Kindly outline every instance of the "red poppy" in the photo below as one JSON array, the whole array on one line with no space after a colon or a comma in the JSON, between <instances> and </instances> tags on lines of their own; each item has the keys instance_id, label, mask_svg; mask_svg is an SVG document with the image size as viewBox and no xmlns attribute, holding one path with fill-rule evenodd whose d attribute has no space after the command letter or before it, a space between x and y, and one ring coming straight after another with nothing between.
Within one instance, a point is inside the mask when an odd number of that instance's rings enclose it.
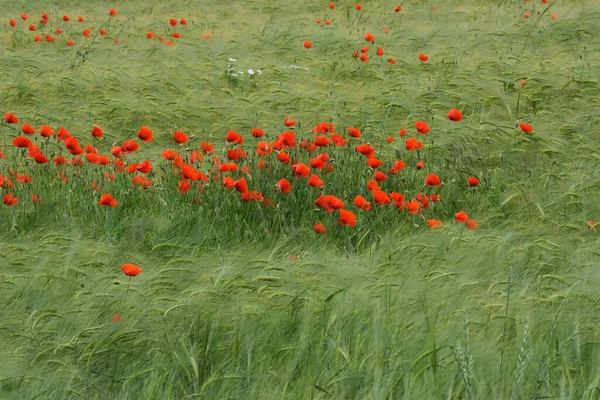
<instances>
[{"instance_id":1,"label":"red poppy","mask_svg":"<svg viewBox=\"0 0 600 400\"><path fill-rule=\"evenodd\" d=\"M335 4L334 3L330 3L329 6L330 9L334 9L335 8Z\"/></svg>"},{"instance_id":2,"label":"red poppy","mask_svg":"<svg viewBox=\"0 0 600 400\"><path fill-rule=\"evenodd\" d=\"M231 130L227 133L225 140L229 142L240 144L240 145L243 144L243 137L237 133Z\"/></svg>"},{"instance_id":3,"label":"red poppy","mask_svg":"<svg viewBox=\"0 0 600 400\"><path fill-rule=\"evenodd\" d=\"M307 40L305 40L303 46L307 49L311 49L313 47L311 42Z\"/></svg>"},{"instance_id":4,"label":"red poppy","mask_svg":"<svg viewBox=\"0 0 600 400\"><path fill-rule=\"evenodd\" d=\"M405 167L405 163L401 160L396 160L394 163L393 167L391 168L389 172L392 174L394 174L398 173Z\"/></svg>"},{"instance_id":5,"label":"red poppy","mask_svg":"<svg viewBox=\"0 0 600 400\"><path fill-rule=\"evenodd\" d=\"M369 180L367 186L367 190L371 191L376 190L380 190L380 186L378 182L374 180Z\"/></svg>"},{"instance_id":6,"label":"red poppy","mask_svg":"<svg viewBox=\"0 0 600 400\"><path fill-rule=\"evenodd\" d=\"M181 18L179 22L181 25L187 25L187 21L183 18Z\"/></svg>"},{"instance_id":7,"label":"red poppy","mask_svg":"<svg viewBox=\"0 0 600 400\"><path fill-rule=\"evenodd\" d=\"M346 225L351 227L355 226L357 222L356 215L353 213L349 211L340 208L339 212L339 216L338 223L342 225Z\"/></svg>"},{"instance_id":8,"label":"red poppy","mask_svg":"<svg viewBox=\"0 0 600 400\"><path fill-rule=\"evenodd\" d=\"M330 141L327 137L321 136L316 136L314 142L315 145L318 146L322 147L329 146L331 142Z\"/></svg>"},{"instance_id":9,"label":"red poppy","mask_svg":"<svg viewBox=\"0 0 600 400\"><path fill-rule=\"evenodd\" d=\"M442 221L435 219L428 219L427 222L430 229L432 229L436 227L440 227L443 225L442 222Z\"/></svg>"},{"instance_id":10,"label":"red poppy","mask_svg":"<svg viewBox=\"0 0 600 400\"><path fill-rule=\"evenodd\" d=\"M175 131L173 134L174 141L179 144L185 144L188 140L188 135L187 135L183 132L179 131Z\"/></svg>"},{"instance_id":11,"label":"red poppy","mask_svg":"<svg viewBox=\"0 0 600 400\"><path fill-rule=\"evenodd\" d=\"M117 202L111 194L105 194L102 194L98 203L98 205L105 205L113 208L117 206Z\"/></svg>"},{"instance_id":12,"label":"red poppy","mask_svg":"<svg viewBox=\"0 0 600 400\"><path fill-rule=\"evenodd\" d=\"M235 182L233 178L228 177L224 177L222 183L227 189L233 189L235 186Z\"/></svg>"},{"instance_id":13,"label":"red poppy","mask_svg":"<svg viewBox=\"0 0 600 400\"><path fill-rule=\"evenodd\" d=\"M290 155L283 151L278 153L277 158L280 162L285 163L289 163L290 159Z\"/></svg>"},{"instance_id":14,"label":"red poppy","mask_svg":"<svg viewBox=\"0 0 600 400\"><path fill-rule=\"evenodd\" d=\"M40 164L44 164L48 162L49 161L47 157L43 154L41 153L37 153L33 156L36 163Z\"/></svg>"},{"instance_id":15,"label":"red poppy","mask_svg":"<svg viewBox=\"0 0 600 400\"><path fill-rule=\"evenodd\" d=\"M234 186L237 191L241 193L246 193L248 192L248 188L246 180L244 178L240 178L234 182Z\"/></svg>"},{"instance_id":16,"label":"red poppy","mask_svg":"<svg viewBox=\"0 0 600 400\"><path fill-rule=\"evenodd\" d=\"M180 180L178 185L178 189L181 194L184 194L188 192L191 187L191 185L187 180L183 179L181 180Z\"/></svg>"},{"instance_id":17,"label":"red poppy","mask_svg":"<svg viewBox=\"0 0 600 400\"><path fill-rule=\"evenodd\" d=\"M452 108L448 113L447 115L450 120L455 121L457 122L462 120L463 118L463 117L462 113L458 110L454 108Z\"/></svg>"},{"instance_id":18,"label":"red poppy","mask_svg":"<svg viewBox=\"0 0 600 400\"><path fill-rule=\"evenodd\" d=\"M323 187L324 183L322 179L317 175L311 175L309 179L308 180L308 186L315 187Z\"/></svg>"},{"instance_id":19,"label":"red poppy","mask_svg":"<svg viewBox=\"0 0 600 400\"><path fill-rule=\"evenodd\" d=\"M396 6L394 9L395 12L399 12L403 9L399 6Z\"/></svg>"},{"instance_id":20,"label":"red poppy","mask_svg":"<svg viewBox=\"0 0 600 400\"><path fill-rule=\"evenodd\" d=\"M374 157L367 159L367 163L371 168L376 169L384 162Z\"/></svg>"},{"instance_id":21,"label":"red poppy","mask_svg":"<svg viewBox=\"0 0 600 400\"><path fill-rule=\"evenodd\" d=\"M381 205L389 203L393 200L389 197L384 191L376 189L372 191L373 199L376 203L377 203Z\"/></svg>"},{"instance_id":22,"label":"red poppy","mask_svg":"<svg viewBox=\"0 0 600 400\"><path fill-rule=\"evenodd\" d=\"M11 194L8 194L8 193L3 196L3 203L9 207L18 204L18 199Z\"/></svg>"},{"instance_id":23,"label":"red poppy","mask_svg":"<svg viewBox=\"0 0 600 400\"><path fill-rule=\"evenodd\" d=\"M41 200L37 194L33 194L35 195L32 195L32 201L34 204L38 204L41 203Z\"/></svg>"},{"instance_id":24,"label":"red poppy","mask_svg":"<svg viewBox=\"0 0 600 400\"><path fill-rule=\"evenodd\" d=\"M367 62L369 58L367 54L364 53L359 56L361 57L359 57L362 62Z\"/></svg>"},{"instance_id":25,"label":"red poppy","mask_svg":"<svg viewBox=\"0 0 600 400\"><path fill-rule=\"evenodd\" d=\"M531 12L526 12L523 14L523 18L529 18L531 16Z\"/></svg>"},{"instance_id":26,"label":"red poppy","mask_svg":"<svg viewBox=\"0 0 600 400\"><path fill-rule=\"evenodd\" d=\"M402 137L404 137L407 131L405 128L401 128L399 132L399 136Z\"/></svg>"},{"instance_id":27,"label":"red poppy","mask_svg":"<svg viewBox=\"0 0 600 400\"><path fill-rule=\"evenodd\" d=\"M74 46L74 42L72 40L68 40L67 39L66 44L71 47Z\"/></svg>"},{"instance_id":28,"label":"red poppy","mask_svg":"<svg viewBox=\"0 0 600 400\"><path fill-rule=\"evenodd\" d=\"M419 59L423 62L426 62L427 61L429 57L423 53L420 53L419 55Z\"/></svg>"},{"instance_id":29,"label":"red poppy","mask_svg":"<svg viewBox=\"0 0 600 400\"><path fill-rule=\"evenodd\" d=\"M352 127L348 127L347 130L348 135L354 138L360 138L361 136L361 132L358 128Z\"/></svg>"},{"instance_id":30,"label":"red poppy","mask_svg":"<svg viewBox=\"0 0 600 400\"><path fill-rule=\"evenodd\" d=\"M431 173L429 174L428 174L425 181L425 185L430 186L440 186L441 184L441 182L440 177L432 173Z\"/></svg>"},{"instance_id":31,"label":"red poppy","mask_svg":"<svg viewBox=\"0 0 600 400\"><path fill-rule=\"evenodd\" d=\"M285 194L290 193L291 189L291 185L289 181L283 178L277 182L277 186L280 192L285 193Z\"/></svg>"},{"instance_id":32,"label":"red poppy","mask_svg":"<svg viewBox=\"0 0 600 400\"><path fill-rule=\"evenodd\" d=\"M63 31L61 30L63 29L57 28L55 31L56 34L62 34Z\"/></svg>"},{"instance_id":33,"label":"red poppy","mask_svg":"<svg viewBox=\"0 0 600 400\"><path fill-rule=\"evenodd\" d=\"M117 11L114 9L110 9L109 11L109 15L111 16L115 16L117 15Z\"/></svg>"},{"instance_id":34,"label":"red poppy","mask_svg":"<svg viewBox=\"0 0 600 400\"><path fill-rule=\"evenodd\" d=\"M357 195L354 199L353 201L356 206L360 209L362 209L368 212L371 208L371 203L366 200L363 196L359 195Z\"/></svg>"},{"instance_id":35,"label":"red poppy","mask_svg":"<svg viewBox=\"0 0 600 400\"><path fill-rule=\"evenodd\" d=\"M259 138L264 136L264 132L262 129L258 128L252 128L251 131L251 135L256 138Z\"/></svg>"},{"instance_id":36,"label":"red poppy","mask_svg":"<svg viewBox=\"0 0 600 400\"><path fill-rule=\"evenodd\" d=\"M46 126L44 125L40 127L40 135L43 137L49 137L54 135L53 129L49 126Z\"/></svg>"},{"instance_id":37,"label":"red poppy","mask_svg":"<svg viewBox=\"0 0 600 400\"><path fill-rule=\"evenodd\" d=\"M523 123L522 122L519 126L522 131L528 133L532 132L533 128L531 125Z\"/></svg>"},{"instance_id":38,"label":"red poppy","mask_svg":"<svg viewBox=\"0 0 600 400\"><path fill-rule=\"evenodd\" d=\"M320 223L315 223L314 225L313 223L313 228L317 234L324 235L326 232L326 228L324 224Z\"/></svg>"},{"instance_id":39,"label":"red poppy","mask_svg":"<svg viewBox=\"0 0 600 400\"><path fill-rule=\"evenodd\" d=\"M467 229L470 230L476 229L478 226L479 225L475 221L471 219L467 219L466 224Z\"/></svg>"},{"instance_id":40,"label":"red poppy","mask_svg":"<svg viewBox=\"0 0 600 400\"><path fill-rule=\"evenodd\" d=\"M322 195L316 200L315 200L314 204L321 208L325 208L326 212L331 213L335 209L341 209L346 208L342 200L332 195Z\"/></svg>"},{"instance_id":41,"label":"red poppy","mask_svg":"<svg viewBox=\"0 0 600 400\"><path fill-rule=\"evenodd\" d=\"M142 272L141 268L134 264L123 264L121 268L122 268L123 273L128 276L133 277L137 276L138 274Z\"/></svg>"},{"instance_id":42,"label":"red poppy","mask_svg":"<svg viewBox=\"0 0 600 400\"><path fill-rule=\"evenodd\" d=\"M379 47L376 52L377 55L379 56L383 56L384 54L383 48L381 47Z\"/></svg>"},{"instance_id":43,"label":"red poppy","mask_svg":"<svg viewBox=\"0 0 600 400\"><path fill-rule=\"evenodd\" d=\"M302 163L297 163L299 164L293 164L291 167L293 171L293 175L297 177L307 178L309 176L310 172L310 168L306 165Z\"/></svg>"},{"instance_id":44,"label":"red poppy","mask_svg":"<svg viewBox=\"0 0 600 400\"><path fill-rule=\"evenodd\" d=\"M30 139L26 137L20 136L19 137L15 137L12 142L15 147L22 148L29 148L33 145Z\"/></svg>"},{"instance_id":45,"label":"red poppy","mask_svg":"<svg viewBox=\"0 0 600 400\"><path fill-rule=\"evenodd\" d=\"M358 3L357 2L355 6L356 10L360 11L362 10L362 6Z\"/></svg>"},{"instance_id":46,"label":"red poppy","mask_svg":"<svg viewBox=\"0 0 600 400\"><path fill-rule=\"evenodd\" d=\"M238 169L238 168L237 164L233 163L224 163L219 166L219 172L226 172L237 171Z\"/></svg>"},{"instance_id":47,"label":"red poppy","mask_svg":"<svg viewBox=\"0 0 600 400\"><path fill-rule=\"evenodd\" d=\"M5 122L9 123L10 124L15 124L19 122L19 120L14 114L10 113L6 113L3 118Z\"/></svg>"},{"instance_id":48,"label":"red poppy","mask_svg":"<svg viewBox=\"0 0 600 400\"><path fill-rule=\"evenodd\" d=\"M408 151L412 151L416 149L422 149L423 147L423 143L418 140L414 138L410 138L406 140L405 145L405 146Z\"/></svg>"},{"instance_id":49,"label":"red poppy","mask_svg":"<svg viewBox=\"0 0 600 400\"><path fill-rule=\"evenodd\" d=\"M357 146L356 145L355 151L366 156L366 157L370 158L374 157L375 153L374 148L367 144L362 144Z\"/></svg>"},{"instance_id":50,"label":"red poppy","mask_svg":"<svg viewBox=\"0 0 600 400\"><path fill-rule=\"evenodd\" d=\"M90 30L86 28L84 29L83 29L82 33L84 37L89 38L90 36Z\"/></svg>"},{"instance_id":51,"label":"red poppy","mask_svg":"<svg viewBox=\"0 0 600 400\"><path fill-rule=\"evenodd\" d=\"M468 219L467 213L463 211L460 211L455 214L455 221L458 222L466 222Z\"/></svg>"},{"instance_id":52,"label":"red poppy","mask_svg":"<svg viewBox=\"0 0 600 400\"><path fill-rule=\"evenodd\" d=\"M137 151L139 147L138 143L133 140L127 140L123 143L122 148L124 149L128 152L135 152Z\"/></svg>"},{"instance_id":53,"label":"red poppy","mask_svg":"<svg viewBox=\"0 0 600 400\"><path fill-rule=\"evenodd\" d=\"M27 20L29 18L28 14L22 13L24 14L20 14L21 19L23 20Z\"/></svg>"},{"instance_id":54,"label":"red poppy","mask_svg":"<svg viewBox=\"0 0 600 400\"><path fill-rule=\"evenodd\" d=\"M480 181L480 180L475 177L471 176L469 177L468 178L468 182L469 186L473 186L475 187L479 185Z\"/></svg>"},{"instance_id":55,"label":"red poppy","mask_svg":"<svg viewBox=\"0 0 600 400\"><path fill-rule=\"evenodd\" d=\"M375 180L379 182L383 182L383 181L387 180L387 175L384 173L380 171L376 171L374 176Z\"/></svg>"},{"instance_id":56,"label":"red poppy","mask_svg":"<svg viewBox=\"0 0 600 400\"><path fill-rule=\"evenodd\" d=\"M15 20L11 19L10 18L9 23L14 29L16 27L16 23Z\"/></svg>"},{"instance_id":57,"label":"red poppy","mask_svg":"<svg viewBox=\"0 0 600 400\"><path fill-rule=\"evenodd\" d=\"M140 173L146 174L152 171L152 166L148 160L146 160L138 164L137 165L137 171L142 172Z\"/></svg>"},{"instance_id":58,"label":"red poppy","mask_svg":"<svg viewBox=\"0 0 600 400\"><path fill-rule=\"evenodd\" d=\"M149 31L150 32L146 32L146 37L150 39L152 39L154 37L154 33Z\"/></svg>"},{"instance_id":59,"label":"red poppy","mask_svg":"<svg viewBox=\"0 0 600 400\"><path fill-rule=\"evenodd\" d=\"M373 43L375 40L375 36L368 32L366 34L365 32L364 39L367 41Z\"/></svg>"},{"instance_id":60,"label":"red poppy","mask_svg":"<svg viewBox=\"0 0 600 400\"><path fill-rule=\"evenodd\" d=\"M62 21L68 22L70 19L68 15L63 15L62 19L64 20Z\"/></svg>"},{"instance_id":61,"label":"red poppy","mask_svg":"<svg viewBox=\"0 0 600 400\"><path fill-rule=\"evenodd\" d=\"M430 130L428 124L422 121L418 121L416 122L415 123L415 127L420 134L422 135L427 134Z\"/></svg>"},{"instance_id":62,"label":"red poppy","mask_svg":"<svg viewBox=\"0 0 600 400\"><path fill-rule=\"evenodd\" d=\"M103 131L100 127L96 126L93 126L92 131L92 136L96 137L97 138L101 138L103 135Z\"/></svg>"},{"instance_id":63,"label":"red poppy","mask_svg":"<svg viewBox=\"0 0 600 400\"><path fill-rule=\"evenodd\" d=\"M291 127L295 125L296 124L296 120L289 119L286 117L284 117L284 123L286 127Z\"/></svg>"},{"instance_id":64,"label":"red poppy","mask_svg":"<svg viewBox=\"0 0 600 400\"><path fill-rule=\"evenodd\" d=\"M173 35L174 38L180 38L181 36L178 32L174 32Z\"/></svg>"},{"instance_id":65,"label":"red poppy","mask_svg":"<svg viewBox=\"0 0 600 400\"><path fill-rule=\"evenodd\" d=\"M171 26L176 26L178 22L178 21L174 19L170 19L169 22Z\"/></svg>"},{"instance_id":66,"label":"red poppy","mask_svg":"<svg viewBox=\"0 0 600 400\"><path fill-rule=\"evenodd\" d=\"M396 60L393 58L391 58L386 61L390 64L396 64Z\"/></svg>"},{"instance_id":67,"label":"red poppy","mask_svg":"<svg viewBox=\"0 0 600 400\"><path fill-rule=\"evenodd\" d=\"M424 163L421 159L416 165L416 169L420 169L419 170L424 168Z\"/></svg>"},{"instance_id":68,"label":"red poppy","mask_svg":"<svg viewBox=\"0 0 600 400\"><path fill-rule=\"evenodd\" d=\"M21 130L24 134L28 134L28 135L36 133L35 132L35 128L31 125L26 123L22 125Z\"/></svg>"},{"instance_id":69,"label":"red poppy","mask_svg":"<svg viewBox=\"0 0 600 400\"><path fill-rule=\"evenodd\" d=\"M102 29L100 29L99 32L100 35L105 36L106 34L106 30Z\"/></svg>"},{"instance_id":70,"label":"red poppy","mask_svg":"<svg viewBox=\"0 0 600 400\"><path fill-rule=\"evenodd\" d=\"M78 20L79 22L83 22L84 20L85 19L81 16L78 16Z\"/></svg>"}]
</instances>

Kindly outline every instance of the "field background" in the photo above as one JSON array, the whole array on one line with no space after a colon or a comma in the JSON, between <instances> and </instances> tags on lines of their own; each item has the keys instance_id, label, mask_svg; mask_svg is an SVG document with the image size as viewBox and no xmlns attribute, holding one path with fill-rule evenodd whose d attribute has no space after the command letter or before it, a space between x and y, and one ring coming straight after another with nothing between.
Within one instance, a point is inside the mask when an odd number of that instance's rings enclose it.
<instances>
[{"instance_id":1,"label":"field background","mask_svg":"<svg viewBox=\"0 0 600 400\"><path fill-rule=\"evenodd\" d=\"M424 221L380 215L354 229L331 229L329 235L317 238L300 205L287 213L265 215L240 210L239 204L228 200L217 211L215 198L201 206L164 188L173 179L157 172L155 188L148 196L116 180L112 187L121 205L113 211L96 206L97 195L71 185L59 192L54 185L41 185L44 208L27 203L34 189L23 189L20 208L0 208L0 398L378 398L500 398L598 398L600 378L599 239L587 221L599 219L600 157L600 4L593 1L423 1L402 1L403 12L393 13L394 2L368 1L358 13L351 1L337 1L334 11L323 1L156 2L135 0L120 3L21 1L0 3L0 107L35 125L63 126L82 139L96 123L106 132L99 146L106 153L112 145L134 137L141 125L151 126L156 138L135 157L159 160L161 150L173 146L171 132L177 128L191 134L191 147L203 140L220 143L229 128L248 136L251 127L263 127L271 141L283 130L283 116L299 120L299 130L309 132L315 122L333 122L341 133L348 126L360 126L368 142L377 143L420 120L430 123L426 162L446 174L441 230L429 231ZM34 23L47 11L52 29L64 28L54 44L35 42L18 14L27 11ZM27 165L9 149L14 130L3 123L1 174ZM365 45L364 32L373 33L386 52L381 59L371 50L368 64L352 58L353 51ZM471 232L452 222L453 213L465 208L480 226ZM173 47L145 38L147 30L167 38L175 29L182 34ZM140 265L144 272L130 281L119 270L126 261ZM454 106L466 116L459 125L447 120L445 113ZM466 176L474 174L483 180L476 192L465 188ZM171 28L168 18L187 18L188 26ZM528 135L517 129L518 122L531 123L535 130ZM54 174L35 170L35 183ZM380 151L390 154L403 146L400 142ZM82 27L92 29L92 38L83 41ZM317 19L331 19L331 26L317 26ZM345 179L331 183L344 193ZM422 51L431 58L425 64L417 59ZM63 13L72 16L69 23L58 22ZM314 43L310 51L301 46L305 39ZM108 17L110 7L118 10L119 17ZM9 17L18 21L17 30L8 25ZM245 74L232 77L229 66ZM344 167L354 176L352 159ZM113 324L114 312L125 319ZM108 37L94 34L103 27Z\"/></svg>"}]
</instances>

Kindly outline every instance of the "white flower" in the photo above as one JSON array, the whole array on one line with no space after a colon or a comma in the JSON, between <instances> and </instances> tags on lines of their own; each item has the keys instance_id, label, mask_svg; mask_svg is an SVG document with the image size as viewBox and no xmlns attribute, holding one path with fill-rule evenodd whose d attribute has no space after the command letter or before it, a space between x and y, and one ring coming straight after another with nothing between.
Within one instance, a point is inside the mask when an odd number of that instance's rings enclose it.
<instances>
[{"instance_id":1,"label":"white flower","mask_svg":"<svg viewBox=\"0 0 600 400\"><path fill-rule=\"evenodd\" d=\"M254 75L254 71L251 69L249 69L248 72L249 75Z\"/></svg>"},{"instance_id":2,"label":"white flower","mask_svg":"<svg viewBox=\"0 0 600 400\"><path fill-rule=\"evenodd\" d=\"M238 71L238 74L242 75L245 73L242 71Z\"/></svg>"},{"instance_id":3,"label":"white flower","mask_svg":"<svg viewBox=\"0 0 600 400\"><path fill-rule=\"evenodd\" d=\"M236 60L237 59L231 58L229 58L229 62L235 62Z\"/></svg>"},{"instance_id":4,"label":"white flower","mask_svg":"<svg viewBox=\"0 0 600 400\"><path fill-rule=\"evenodd\" d=\"M263 73L262 72L261 70L257 70L257 72L259 75Z\"/></svg>"}]
</instances>

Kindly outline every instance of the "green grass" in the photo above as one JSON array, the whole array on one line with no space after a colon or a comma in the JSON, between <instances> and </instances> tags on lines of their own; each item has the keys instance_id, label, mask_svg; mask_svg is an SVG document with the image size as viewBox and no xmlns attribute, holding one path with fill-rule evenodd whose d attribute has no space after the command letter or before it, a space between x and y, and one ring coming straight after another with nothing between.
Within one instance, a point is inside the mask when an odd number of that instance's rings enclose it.
<instances>
[{"instance_id":1,"label":"green grass","mask_svg":"<svg viewBox=\"0 0 600 400\"><path fill-rule=\"evenodd\" d=\"M598 219L600 174L599 149L600 5L590 1L502 1L402 2L403 12L393 13L393 3L365 2L359 14L351 1L338 1L334 11L321 1L260 1L175 4L136 0L108 6L94 2L4 2L0 33L0 108L34 125L64 126L84 144L91 143L91 125L101 125L106 135L97 144L102 153L136 135L142 124L153 128L155 140L127 158L127 163L151 160L153 186L145 190L131 185L131 174L117 173L114 183L102 177L110 168L85 163L80 169L37 165L10 145L20 126L2 125L0 175L8 176L10 170L31 175L35 181L2 191L19 197L18 206L0 208L0 398L299 398L454 399L597 398L600 375L599 236L586 222ZM338 196L359 216L356 228L337 226L337 213L329 215L312 206L320 191L292 178L289 167L269 158L270 170L257 170L250 128L260 126L272 142L283 129L283 116L298 120L297 139L311 138L314 123L331 122L341 134L349 125L361 128L364 137L343 148L327 149L336 170L323 176L326 193ZM204 189L180 195L170 164L159 156L168 147L187 154L204 140L216 145L219 158L226 155L225 133L231 129L243 134L251 168L250 186L276 202L274 209L240 201L239 194L213 182L209 156L198 167L212 179ZM368 214L351 205L372 175L353 146L372 143L382 161L405 160L407 169L382 184L386 191L399 191L413 198L430 171L442 177L441 200L417 217L391 207L376 207ZM432 126L420 154L406 152L397 132L404 126L413 138L417 119ZM26 27L44 12L51 14L48 29L40 26L37 33L63 28L55 43L37 43ZM145 31L168 37L170 17L188 19L173 47L145 38ZM381 59L370 49L368 64L352 57L353 51L365 45L364 32L372 32L386 53ZM117 209L99 207L92 179L118 199ZM452 218L456 211L465 210L480 226L470 232ZM41 145L49 159L66 152L56 139ZM191 134L190 144L179 149L171 140L176 128ZM121 263L137 263L144 271L130 280L120 270ZM292 180L293 192L288 197L273 190L280 177ZM445 113L456 106L466 117L459 124L447 120ZM311 227L314 220L326 223L328 235L318 237ZM442 219L443 229L428 230L425 219ZM263 74L231 76L228 65L238 71L261 70ZM476 189L467 187L466 178L474 174L483 181ZM316 154L293 150L298 160L306 163ZM518 122L533 124L533 133L520 132ZM69 178L65 185L55 175L63 169ZM82 28L90 28L93 38L83 41ZM317 26L317 18L333 20L331 26ZM108 7L116 8L120 16L108 18ZM33 193L42 198L40 206L29 201ZM419 159L426 161L423 171L413 169ZM425 64L417 59L422 51L431 58ZM72 16L69 23L58 22L64 12ZM24 11L32 17L26 23L18 17ZM8 17L17 20L17 29L8 26ZM303 49L303 40L311 40L313 49ZM94 35L103 26L109 37ZM112 323L115 312L124 320Z\"/></svg>"}]
</instances>

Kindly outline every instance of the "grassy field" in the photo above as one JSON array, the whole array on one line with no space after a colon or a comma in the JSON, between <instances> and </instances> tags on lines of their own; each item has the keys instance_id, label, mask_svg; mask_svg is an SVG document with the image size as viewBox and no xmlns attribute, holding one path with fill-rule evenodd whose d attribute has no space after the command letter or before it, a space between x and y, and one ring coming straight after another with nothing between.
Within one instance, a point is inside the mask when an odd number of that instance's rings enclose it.
<instances>
[{"instance_id":1,"label":"grassy field","mask_svg":"<svg viewBox=\"0 0 600 400\"><path fill-rule=\"evenodd\" d=\"M365 1L357 11L354 1L322 1L166 2L133 0L117 2L0 1L0 112L17 115L19 123L1 122L0 194L4 202L0 209L0 399L339 398L350 399L595 399L600 397L600 242L594 221L600 219L600 3L582 0L480 1ZM380 182L383 194L402 193L406 203L375 204L376 190L366 188L376 172L354 148L362 143L372 146L388 179ZM65 149L66 141L21 133L23 123L68 130L85 151L77 157ZM291 173L293 162L308 164L320 153L330 156L324 169L309 168L325 182L322 189ZM340 225L341 211L328 212L314 204L320 195L336 195L357 218L356 226ZM300 145L334 133L312 133L320 122L330 123L348 144L307 150ZM294 131L297 145L260 157L255 152L258 141L274 144L283 131ZM183 168L161 155L170 148L208 180L182 179ZM222 179L244 180L267 201L244 200L243 190L223 186ZM235 172L218 171L233 149L247 152ZM113 157L110 149L136 139L140 150ZM36 152L12 146L15 136L27 137L38 147ZM127 262L143 268L137 277L126 277L120 268ZM454 220L460 210L477 222L474 230ZM90 162L89 151L110 157L108 166ZM103 192L115 196L116 208L97 204ZM154 131L151 143L137 139L142 125ZM230 129L245 138L240 146L225 141ZM370 212L352 202L359 194L372 203ZM450 121L446 113L454 107L462 112L462 122ZM408 138L421 140L423 150L407 151ZM425 121L432 130L422 136L415 128L415 121ZM282 177L291 183L291 193L283 193L276 184ZM441 178L441 186L423 184L430 172ZM175 144L173 131L186 132L190 141ZM388 172L397 159L407 164L398 174ZM359 128L362 138L350 138L347 127ZM215 152L202 153L201 141L215 146ZM287 151L293 161L283 164L276 156ZM103 128L103 138L92 137L93 125ZM139 164L148 160L153 171L141 173ZM250 136L256 126L266 133L261 139ZM324 236L315 233L315 222L327 227ZM44 154L50 162L39 164L33 154ZM467 184L470 175L481 180L477 187ZM430 230L427 221L435 219L443 225ZM133 184L134 175L153 184ZM411 201L419 208L413 214L405 206ZM64 156L67 165L55 165L55 158ZM532 132L522 131L520 124L532 125ZM19 198L13 206L4 195ZM285 127L284 117L298 121Z\"/></svg>"}]
</instances>

